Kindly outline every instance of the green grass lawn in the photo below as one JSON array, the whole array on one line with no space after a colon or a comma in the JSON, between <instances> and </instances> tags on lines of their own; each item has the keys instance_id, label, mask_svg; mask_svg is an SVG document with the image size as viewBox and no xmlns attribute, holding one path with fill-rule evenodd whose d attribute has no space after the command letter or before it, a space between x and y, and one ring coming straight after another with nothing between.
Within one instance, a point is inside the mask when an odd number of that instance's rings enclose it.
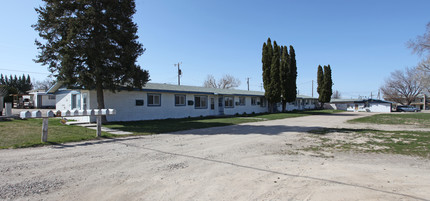
<instances>
[{"instance_id":1,"label":"green grass lawn","mask_svg":"<svg viewBox=\"0 0 430 201\"><path fill-rule=\"evenodd\" d=\"M389 153L416 156L427 158L430 158L430 132L420 131L391 131L364 129L348 129L326 128L310 131L318 141L320 139L320 144L311 146L306 149L311 150L326 150L349 151L384 153ZM391 124L394 125L412 125L424 128L430 128L430 113L393 113L389 114L378 114L347 121L351 123ZM330 140L329 134L330 135L336 133L340 134L345 138L338 140Z\"/></svg>"},{"instance_id":2,"label":"green grass lawn","mask_svg":"<svg viewBox=\"0 0 430 201\"><path fill-rule=\"evenodd\" d=\"M61 124L59 119L49 119L48 128L48 142L44 143L41 142L42 124L42 119L29 119L27 120L20 120L0 121L0 149L9 148L14 148L29 147L46 145L51 144L59 144L67 142L74 142L79 141L96 139L96 131L86 128L77 126L65 125ZM102 137L111 137L114 136L107 133L102 132Z\"/></svg>"},{"instance_id":3,"label":"green grass lawn","mask_svg":"<svg viewBox=\"0 0 430 201\"><path fill-rule=\"evenodd\" d=\"M305 116L312 115L320 115L337 113L344 111L334 110L310 110L312 111L289 112L285 113L265 114L244 115L240 115L228 117L213 117L191 118L178 119L156 120L141 121L123 122L113 122L103 126L107 126L106 127L134 133L136 135L154 134L171 132L194 129L214 127L223 126L234 125L243 123L260 121L281 119Z\"/></svg>"},{"instance_id":4,"label":"green grass lawn","mask_svg":"<svg viewBox=\"0 0 430 201\"><path fill-rule=\"evenodd\" d=\"M29 147L80 141L96 139L96 131L83 127L68 125L62 125L59 119L50 119L48 129L48 142L44 143L41 142L42 119L30 119L26 120L22 120L0 121L0 149L9 148L16 148ZM133 135L141 135L154 134L209 127L224 126L250 122L270 120L296 117L321 114L333 114L341 111L330 110L294 112L270 114L240 115L231 117L215 117L195 118L156 120L128 122L114 122L103 126L120 130L133 132ZM125 135L113 135L108 133L102 132L102 138L122 137Z\"/></svg>"},{"instance_id":5,"label":"green grass lawn","mask_svg":"<svg viewBox=\"0 0 430 201\"><path fill-rule=\"evenodd\" d=\"M372 153L385 153L398 154L422 157L425 158L430 158L430 132L414 131L387 131L363 129L347 129L327 128L325 129L321 129L310 131L316 139L318 145L313 145L306 148L303 150L320 151L350 151ZM335 134L333 133L339 133L344 137L331 138L329 135Z\"/></svg>"},{"instance_id":6,"label":"green grass lawn","mask_svg":"<svg viewBox=\"0 0 430 201\"><path fill-rule=\"evenodd\" d=\"M347 122L352 123L362 123L383 124L387 124L408 125L414 125L419 127L430 128L430 113L394 113L390 114L378 114L366 117L350 120Z\"/></svg>"}]
</instances>

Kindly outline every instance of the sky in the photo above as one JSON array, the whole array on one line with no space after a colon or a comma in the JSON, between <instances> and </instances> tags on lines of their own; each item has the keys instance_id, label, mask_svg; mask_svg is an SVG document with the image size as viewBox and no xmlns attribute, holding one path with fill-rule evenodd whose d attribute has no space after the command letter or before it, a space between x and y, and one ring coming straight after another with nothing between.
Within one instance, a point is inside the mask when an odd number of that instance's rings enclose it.
<instances>
[{"instance_id":1,"label":"sky","mask_svg":"<svg viewBox=\"0 0 430 201\"><path fill-rule=\"evenodd\" d=\"M234 76L241 81L240 89L247 90L247 77L250 90L262 91L262 45L269 37L280 45L292 45L295 50L298 70L297 87L299 94L317 97L316 89L317 65L330 65L332 70L333 90L338 90L343 98L358 98L358 96L376 96L380 87L393 71L415 66L422 59L405 46L408 41L424 34L426 25L430 20L430 1L426 0L328 0L324 1L316 0L295 1L289 0L255 0L205 0L136 0L136 13L133 20L137 25L139 40L147 50L138 58L137 63L144 69L149 71L151 82L177 84L177 67L173 65L181 62L181 85L202 86L208 74L218 79L227 74ZM16 75L29 74L33 80L42 81L50 75L47 67L33 61L39 52L33 42L38 38L38 33L30 26L36 23L38 16L34 9L44 3L38 0L22 0L18 1L3 1L0 10L0 73L7 75ZM315 85L312 91L312 79Z\"/></svg>"}]
</instances>

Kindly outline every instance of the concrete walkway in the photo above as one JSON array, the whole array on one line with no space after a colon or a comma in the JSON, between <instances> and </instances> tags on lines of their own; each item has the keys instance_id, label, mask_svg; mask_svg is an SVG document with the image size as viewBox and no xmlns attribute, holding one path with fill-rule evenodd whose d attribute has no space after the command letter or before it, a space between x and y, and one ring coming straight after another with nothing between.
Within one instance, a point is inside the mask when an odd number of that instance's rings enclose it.
<instances>
[{"instance_id":1,"label":"concrete walkway","mask_svg":"<svg viewBox=\"0 0 430 201\"><path fill-rule=\"evenodd\" d=\"M75 121L71 121L66 123L68 125L74 125L84 127L95 130L97 130L97 124L93 123L83 122ZM111 134L120 135L126 135L133 134L132 132L122 131L105 127L102 126L101 130L104 132L107 132Z\"/></svg>"}]
</instances>

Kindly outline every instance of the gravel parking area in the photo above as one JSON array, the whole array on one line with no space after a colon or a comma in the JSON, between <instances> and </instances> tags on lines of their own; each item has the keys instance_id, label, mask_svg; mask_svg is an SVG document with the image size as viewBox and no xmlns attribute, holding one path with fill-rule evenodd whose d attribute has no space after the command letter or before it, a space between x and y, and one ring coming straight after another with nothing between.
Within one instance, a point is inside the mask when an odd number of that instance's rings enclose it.
<instances>
[{"instance_id":1,"label":"gravel parking area","mask_svg":"<svg viewBox=\"0 0 430 201\"><path fill-rule=\"evenodd\" d=\"M306 131L318 128L370 128L374 125L346 124L346 120L370 114L366 113L340 113L332 115L318 115L252 123L223 127L185 131L174 133L75 143L35 148L0 150L0 200L197 200L430 200L430 160L400 155L333 152L322 155L309 151L304 151L299 148L314 143ZM414 129L409 127L391 126L387 130Z\"/></svg>"}]
</instances>

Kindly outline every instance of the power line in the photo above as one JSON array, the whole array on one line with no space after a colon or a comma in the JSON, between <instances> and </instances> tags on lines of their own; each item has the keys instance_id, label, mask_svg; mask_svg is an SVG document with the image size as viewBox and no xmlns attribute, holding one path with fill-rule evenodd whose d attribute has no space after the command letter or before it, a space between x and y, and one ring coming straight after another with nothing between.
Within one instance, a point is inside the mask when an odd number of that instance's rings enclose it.
<instances>
[{"instance_id":1,"label":"power line","mask_svg":"<svg viewBox=\"0 0 430 201\"><path fill-rule=\"evenodd\" d=\"M44 73L38 72L24 71L19 70L5 69L0 69L1 70L11 71L16 72L31 73L36 74L40 74L51 75L51 73Z\"/></svg>"}]
</instances>

